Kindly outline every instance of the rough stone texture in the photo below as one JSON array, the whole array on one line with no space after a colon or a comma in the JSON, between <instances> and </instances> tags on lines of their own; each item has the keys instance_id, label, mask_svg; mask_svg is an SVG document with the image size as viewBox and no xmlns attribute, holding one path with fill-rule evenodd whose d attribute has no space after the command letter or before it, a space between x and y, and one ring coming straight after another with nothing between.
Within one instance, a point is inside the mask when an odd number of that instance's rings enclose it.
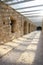
<instances>
[{"instance_id":1,"label":"rough stone texture","mask_svg":"<svg viewBox=\"0 0 43 65\"><path fill-rule=\"evenodd\" d=\"M18 12L14 9L5 4L3 2L0 2L0 42L3 43L3 41L6 42L15 38L17 38L24 35L24 32L26 34L35 30L36 26L28 19L19 13L19 12ZM25 24L26 26L24 27L24 23L26 21L26 24ZM29 25L28 24L30 23L30 30L29 30ZM13 27L12 27L12 23L13 23ZM13 33L11 31L13 30ZM26 30L24 31L24 29ZM13 21L11 22L11 21ZM32 25L31 24L32 24ZM26 31L26 32L25 32Z\"/></svg>"}]
</instances>

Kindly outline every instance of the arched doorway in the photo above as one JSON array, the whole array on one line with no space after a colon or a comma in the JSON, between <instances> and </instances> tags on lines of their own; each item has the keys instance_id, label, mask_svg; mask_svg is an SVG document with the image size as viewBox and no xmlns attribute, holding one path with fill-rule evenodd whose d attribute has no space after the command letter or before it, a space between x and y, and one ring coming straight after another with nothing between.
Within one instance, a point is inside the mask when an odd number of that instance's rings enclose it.
<instances>
[{"instance_id":1,"label":"arched doorway","mask_svg":"<svg viewBox=\"0 0 43 65\"><path fill-rule=\"evenodd\" d=\"M27 22L25 20L24 25L24 35L27 34Z\"/></svg>"},{"instance_id":2,"label":"arched doorway","mask_svg":"<svg viewBox=\"0 0 43 65\"><path fill-rule=\"evenodd\" d=\"M16 29L16 20L11 19L11 24L10 22L11 28L11 32L14 33L15 33Z\"/></svg>"},{"instance_id":3,"label":"arched doorway","mask_svg":"<svg viewBox=\"0 0 43 65\"><path fill-rule=\"evenodd\" d=\"M28 25L28 33L30 33L30 22Z\"/></svg>"},{"instance_id":4,"label":"arched doorway","mask_svg":"<svg viewBox=\"0 0 43 65\"><path fill-rule=\"evenodd\" d=\"M42 30L42 28L43 27L39 26L38 25L37 30Z\"/></svg>"}]
</instances>

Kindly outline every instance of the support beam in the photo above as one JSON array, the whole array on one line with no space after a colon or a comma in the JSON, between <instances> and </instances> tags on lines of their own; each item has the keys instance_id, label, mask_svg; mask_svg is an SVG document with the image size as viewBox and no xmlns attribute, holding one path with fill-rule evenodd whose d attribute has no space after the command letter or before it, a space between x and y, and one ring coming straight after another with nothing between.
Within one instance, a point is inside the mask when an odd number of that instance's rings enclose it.
<instances>
[{"instance_id":1,"label":"support beam","mask_svg":"<svg viewBox=\"0 0 43 65\"><path fill-rule=\"evenodd\" d=\"M43 4L39 5L31 6L19 8L15 9L17 10L27 9L30 8L39 7L43 6Z\"/></svg>"},{"instance_id":2,"label":"support beam","mask_svg":"<svg viewBox=\"0 0 43 65\"><path fill-rule=\"evenodd\" d=\"M14 0L0 0L0 1L7 2L12 2Z\"/></svg>"},{"instance_id":3,"label":"support beam","mask_svg":"<svg viewBox=\"0 0 43 65\"><path fill-rule=\"evenodd\" d=\"M20 13L24 13L33 12L39 11L43 11L43 9L41 10L37 10L25 11L20 12Z\"/></svg>"},{"instance_id":4,"label":"support beam","mask_svg":"<svg viewBox=\"0 0 43 65\"><path fill-rule=\"evenodd\" d=\"M35 1L33 0L23 0L25 1L20 1L8 4L11 5L15 5L27 2L31 1Z\"/></svg>"},{"instance_id":5,"label":"support beam","mask_svg":"<svg viewBox=\"0 0 43 65\"><path fill-rule=\"evenodd\" d=\"M41 16L25 16L29 18L30 17L30 18L35 17L39 17Z\"/></svg>"},{"instance_id":6,"label":"support beam","mask_svg":"<svg viewBox=\"0 0 43 65\"><path fill-rule=\"evenodd\" d=\"M39 14L35 14L37 15L24 15L27 16L42 16Z\"/></svg>"},{"instance_id":7,"label":"support beam","mask_svg":"<svg viewBox=\"0 0 43 65\"><path fill-rule=\"evenodd\" d=\"M41 14L39 13L23 13L23 15L28 15L37 14Z\"/></svg>"},{"instance_id":8,"label":"support beam","mask_svg":"<svg viewBox=\"0 0 43 65\"><path fill-rule=\"evenodd\" d=\"M26 16L33 15L31 16L36 15L40 15L40 13L36 14L24 14L22 15Z\"/></svg>"}]
</instances>

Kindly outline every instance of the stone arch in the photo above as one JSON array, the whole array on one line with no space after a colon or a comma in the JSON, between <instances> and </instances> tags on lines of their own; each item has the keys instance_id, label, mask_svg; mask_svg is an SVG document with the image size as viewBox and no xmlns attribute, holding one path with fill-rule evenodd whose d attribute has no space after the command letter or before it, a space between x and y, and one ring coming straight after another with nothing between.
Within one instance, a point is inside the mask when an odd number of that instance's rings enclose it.
<instances>
[{"instance_id":1,"label":"stone arch","mask_svg":"<svg viewBox=\"0 0 43 65\"><path fill-rule=\"evenodd\" d=\"M24 21L24 35L27 34L27 21Z\"/></svg>"},{"instance_id":2,"label":"stone arch","mask_svg":"<svg viewBox=\"0 0 43 65\"><path fill-rule=\"evenodd\" d=\"M30 33L30 23L28 23L28 33Z\"/></svg>"},{"instance_id":3,"label":"stone arch","mask_svg":"<svg viewBox=\"0 0 43 65\"><path fill-rule=\"evenodd\" d=\"M35 30L42 30L42 27L41 26L37 26L37 29Z\"/></svg>"},{"instance_id":4,"label":"stone arch","mask_svg":"<svg viewBox=\"0 0 43 65\"><path fill-rule=\"evenodd\" d=\"M16 20L12 18L10 18L11 24L10 22L11 28L11 33L15 33L16 31Z\"/></svg>"}]
</instances>

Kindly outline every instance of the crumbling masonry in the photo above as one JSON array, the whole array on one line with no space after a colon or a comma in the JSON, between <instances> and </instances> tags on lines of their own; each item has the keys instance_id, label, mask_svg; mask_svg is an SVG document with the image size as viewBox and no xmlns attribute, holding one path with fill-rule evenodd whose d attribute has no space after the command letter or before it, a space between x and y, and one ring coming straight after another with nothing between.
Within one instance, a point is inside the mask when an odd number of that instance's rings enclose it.
<instances>
[{"instance_id":1,"label":"crumbling masonry","mask_svg":"<svg viewBox=\"0 0 43 65\"><path fill-rule=\"evenodd\" d=\"M14 9L5 4L6 3L0 2L0 42L7 42L11 40L19 37L29 33L35 30L36 29L36 25L35 25L28 19L22 15Z\"/></svg>"}]
</instances>

